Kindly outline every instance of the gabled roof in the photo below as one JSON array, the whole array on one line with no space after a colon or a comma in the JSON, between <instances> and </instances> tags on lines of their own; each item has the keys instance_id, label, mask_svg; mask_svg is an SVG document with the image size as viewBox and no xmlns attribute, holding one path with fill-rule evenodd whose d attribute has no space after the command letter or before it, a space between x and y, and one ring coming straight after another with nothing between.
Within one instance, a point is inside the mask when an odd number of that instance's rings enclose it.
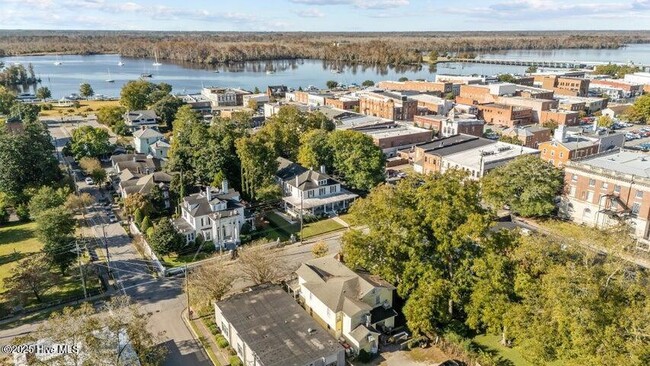
<instances>
[{"instance_id":1,"label":"gabled roof","mask_svg":"<svg viewBox=\"0 0 650 366\"><path fill-rule=\"evenodd\" d=\"M377 277L364 272L354 272L332 256L327 256L303 263L295 273L304 281L304 286L331 310L335 312L341 311L351 316L363 311L370 311L372 307L361 300L364 296L377 287L387 288L393 290L393 286Z\"/></svg>"},{"instance_id":2,"label":"gabled roof","mask_svg":"<svg viewBox=\"0 0 650 366\"><path fill-rule=\"evenodd\" d=\"M157 117L155 111L151 110L133 110L135 111L130 111L125 114L126 119L130 121L141 119L152 119L150 118L156 119Z\"/></svg>"},{"instance_id":3,"label":"gabled roof","mask_svg":"<svg viewBox=\"0 0 650 366\"><path fill-rule=\"evenodd\" d=\"M165 148L169 149L171 147L170 144L163 140L159 140L150 145L150 147L153 149L161 148Z\"/></svg>"},{"instance_id":4,"label":"gabled roof","mask_svg":"<svg viewBox=\"0 0 650 366\"><path fill-rule=\"evenodd\" d=\"M143 128L145 129L140 129L136 131L133 133L133 137L138 139L143 138L149 139L150 138L162 138L163 136L164 135L154 129L150 128Z\"/></svg>"},{"instance_id":5,"label":"gabled roof","mask_svg":"<svg viewBox=\"0 0 650 366\"><path fill-rule=\"evenodd\" d=\"M295 187L303 191L308 190L315 189L319 187L319 182L324 180L326 182L325 186L333 185L339 183L327 175L310 169L300 174L293 179L289 179L285 182L290 185Z\"/></svg>"},{"instance_id":6,"label":"gabled roof","mask_svg":"<svg viewBox=\"0 0 650 366\"><path fill-rule=\"evenodd\" d=\"M228 204L226 209L233 209L239 202L239 192L231 188L225 193L210 187L207 189L211 189L211 200L208 201L207 196L207 192L202 191L183 198L183 205L192 217L198 217L216 213L212 209L211 205L217 205L224 202Z\"/></svg>"}]
</instances>

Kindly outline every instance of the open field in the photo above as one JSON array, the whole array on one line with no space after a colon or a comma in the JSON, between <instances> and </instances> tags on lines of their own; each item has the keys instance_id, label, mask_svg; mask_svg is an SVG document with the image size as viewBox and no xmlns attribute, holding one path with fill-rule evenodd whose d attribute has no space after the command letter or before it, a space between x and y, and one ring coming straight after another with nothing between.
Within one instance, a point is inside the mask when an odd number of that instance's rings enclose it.
<instances>
[{"instance_id":1,"label":"open field","mask_svg":"<svg viewBox=\"0 0 650 366\"><path fill-rule=\"evenodd\" d=\"M108 106L119 106L119 101L80 101L80 108L75 108L71 106L58 107L56 102L48 103L46 104L52 104L53 108L52 110L44 110L40 112L40 117L51 117L58 118L66 116L78 115L85 114L93 114L97 112L101 107Z\"/></svg>"}]
</instances>

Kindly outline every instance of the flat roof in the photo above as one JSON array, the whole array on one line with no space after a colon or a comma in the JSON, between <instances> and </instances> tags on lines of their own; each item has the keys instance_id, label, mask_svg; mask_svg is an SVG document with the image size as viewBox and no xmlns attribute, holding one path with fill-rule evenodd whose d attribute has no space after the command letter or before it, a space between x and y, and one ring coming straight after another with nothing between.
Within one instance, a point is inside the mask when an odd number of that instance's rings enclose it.
<instances>
[{"instance_id":1,"label":"flat roof","mask_svg":"<svg viewBox=\"0 0 650 366\"><path fill-rule=\"evenodd\" d=\"M432 133L432 130L407 125L395 124L394 126L386 127L380 126L373 128L358 129L358 131L375 138L379 139L400 136L429 132Z\"/></svg>"},{"instance_id":2,"label":"flat roof","mask_svg":"<svg viewBox=\"0 0 650 366\"><path fill-rule=\"evenodd\" d=\"M495 141L479 137L462 134L452 136L432 141L427 143L416 145L417 147L425 150L425 153L434 154L440 156L446 156L467 150L494 144Z\"/></svg>"},{"instance_id":3,"label":"flat roof","mask_svg":"<svg viewBox=\"0 0 650 366\"><path fill-rule=\"evenodd\" d=\"M645 178L650 178L650 155L644 153L627 151L618 151L620 152L601 154L575 161L570 162L570 166L582 166L602 169L609 172Z\"/></svg>"},{"instance_id":4,"label":"flat roof","mask_svg":"<svg viewBox=\"0 0 650 366\"><path fill-rule=\"evenodd\" d=\"M446 159L461 166L468 167L479 170L481 162L482 160L484 164L505 159L511 159L524 154L534 154L539 153L539 150L503 142L501 141L497 141L488 146L477 147L446 156Z\"/></svg>"},{"instance_id":5,"label":"flat roof","mask_svg":"<svg viewBox=\"0 0 650 366\"><path fill-rule=\"evenodd\" d=\"M224 317L236 330L239 336L248 346L263 365L268 366L302 366L324 357L328 357L343 351L343 347L310 317L304 309L288 294L278 285L262 285L251 288L249 291L233 295L229 298L216 303Z\"/></svg>"}]
</instances>

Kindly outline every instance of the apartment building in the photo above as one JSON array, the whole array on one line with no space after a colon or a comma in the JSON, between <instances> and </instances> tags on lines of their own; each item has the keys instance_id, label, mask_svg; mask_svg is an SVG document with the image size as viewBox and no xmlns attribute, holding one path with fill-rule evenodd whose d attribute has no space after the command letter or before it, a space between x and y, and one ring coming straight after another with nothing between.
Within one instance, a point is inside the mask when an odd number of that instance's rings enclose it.
<instances>
[{"instance_id":1,"label":"apartment building","mask_svg":"<svg viewBox=\"0 0 650 366\"><path fill-rule=\"evenodd\" d=\"M492 104L479 105L477 106L479 113L479 117L484 120L486 124L509 127L533 124L533 110L528 107L491 103Z\"/></svg>"},{"instance_id":2,"label":"apartment building","mask_svg":"<svg viewBox=\"0 0 650 366\"><path fill-rule=\"evenodd\" d=\"M540 158L552 164L557 167L562 167L566 165L568 161L588 157L596 154L621 148L625 142L624 134L618 133L604 133L600 134L592 133L584 129L571 133L566 127L561 125L556 129L555 134L552 140L540 143L538 148L541 152Z\"/></svg>"},{"instance_id":3,"label":"apartment building","mask_svg":"<svg viewBox=\"0 0 650 366\"><path fill-rule=\"evenodd\" d=\"M381 81L376 86L381 89L396 91L415 91L423 93L430 93L439 96L443 96L452 92L453 83L449 82L423 81L413 80L401 81Z\"/></svg>"},{"instance_id":4,"label":"apartment building","mask_svg":"<svg viewBox=\"0 0 650 366\"><path fill-rule=\"evenodd\" d=\"M556 75L535 75L535 83L541 85L541 88L551 90L560 95L575 96L588 96L590 81L587 79L575 77Z\"/></svg>"},{"instance_id":5,"label":"apartment building","mask_svg":"<svg viewBox=\"0 0 650 366\"><path fill-rule=\"evenodd\" d=\"M538 148L539 144L543 142L550 141L552 134L550 129L543 127L539 125L529 125L531 126L515 127L508 128L502 131L502 135L515 138L519 140L522 144L524 146L531 148Z\"/></svg>"},{"instance_id":6,"label":"apartment building","mask_svg":"<svg viewBox=\"0 0 650 366\"><path fill-rule=\"evenodd\" d=\"M639 241L640 247L646 250L650 249L648 245L650 237L650 163L647 154L627 151L611 151L575 161L568 162L565 167L565 180L566 188L564 197L560 205L560 214L578 223L601 228L606 228L621 222L628 222L633 230L634 235Z\"/></svg>"},{"instance_id":7,"label":"apartment building","mask_svg":"<svg viewBox=\"0 0 650 366\"><path fill-rule=\"evenodd\" d=\"M404 94L375 90L377 91L364 91L357 94L359 98L360 104L359 108L361 113L367 115L380 117L394 120L413 121L413 116L417 114L417 110L418 102L410 98Z\"/></svg>"},{"instance_id":8,"label":"apartment building","mask_svg":"<svg viewBox=\"0 0 650 366\"><path fill-rule=\"evenodd\" d=\"M436 115L414 116L414 125L420 127L432 130L437 137L447 137L459 134L465 134L479 137L483 135L484 129L485 121L477 118L473 115L461 114L457 114L452 112L448 116Z\"/></svg>"}]
</instances>

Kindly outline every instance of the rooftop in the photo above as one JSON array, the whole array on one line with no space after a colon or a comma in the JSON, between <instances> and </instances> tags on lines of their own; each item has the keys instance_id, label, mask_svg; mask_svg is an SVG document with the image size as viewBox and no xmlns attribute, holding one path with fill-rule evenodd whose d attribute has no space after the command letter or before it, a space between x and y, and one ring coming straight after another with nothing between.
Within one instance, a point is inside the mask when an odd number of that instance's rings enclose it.
<instances>
[{"instance_id":1,"label":"rooftop","mask_svg":"<svg viewBox=\"0 0 650 366\"><path fill-rule=\"evenodd\" d=\"M567 166L576 167L596 168L601 169L607 172L622 174L637 177L650 179L650 157L648 154L628 151L619 151L610 153L596 155L576 161L569 162Z\"/></svg>"},{"instance_id":2,"label":"rooftop","mask_svg":"<svg viewBox=\"0 0 650 366\"><path fill-rule=\"evenodd\" d=\"M133 137L136 138L162 138L164 134L162 134L156 130L151 128L143 128L133 132Z\"/></svg>"},{"instance_id":3,"label":"rooftop","mask_svg":"<svg viewBox=\"0 0 650 366\"><path fill-rule=\"evenodd\" d=\"M236 330L239 336L248 346L264 366L301 366L342 351L342 347L303 310L294 299L279 286L273 285L262 285L252 288L250 291L234 295L227 299L216 303L224 317Z\"/></svg>"},{"instance_id":4,"label":"rooftop","mask_svg":"<svg viewBox=\"0 0 650 366\"><path fill-rule=\"evenodd\" d=\"M482 161L483 164L514 158L521 155L528 154L538 154L539 150L512 144L500 141L497 141L492 144L487 146L483 146L465 150L454 154L446 155L446 159L459 165L477 170L480 170Z\"/></svg>"},{"instance_id":5,"label":"rooftop","mask_svg":"<svg viewBox=\"0 0 650 366\"><path fill-rule=\"evenodd\" d=\"M470 149L490 145L495 143L495 141L470 135L460 134L436 140L422 144L416 145L416 147L425 150L426 153L442 156L453 154Z\"/></svg>"},{"instance_id":6,"label":"rooftop","mask_svg":"<svg viewBox=\"0 0 650 366\"><path fill-rule=\"evenodd\" d=\"M372 127L366 128L360 128L356 130L361 132L373 138L380 139L423 133L432 133L432 131L427 129L412 126L408 125L398 124L393 125Z\"/></svg>"}]
</instances>

